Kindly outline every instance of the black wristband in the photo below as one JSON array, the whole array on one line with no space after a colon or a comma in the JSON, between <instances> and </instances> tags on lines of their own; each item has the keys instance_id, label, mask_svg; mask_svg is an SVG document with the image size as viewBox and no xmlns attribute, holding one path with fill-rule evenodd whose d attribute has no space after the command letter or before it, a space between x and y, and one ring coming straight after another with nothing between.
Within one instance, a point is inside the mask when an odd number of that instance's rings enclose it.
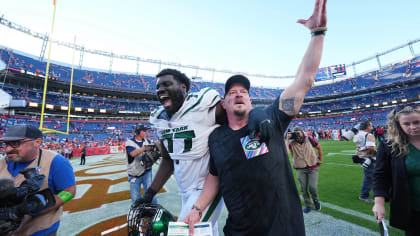
<instances>
[{"instance_id":1,"label":"black wristband","mask_svg":"<svg viewBox=\"0 0 420 236\"><path fill-rule=\"evenodd\" d=\"M324 35L325 37L325 31L316 31L311 33L312 37L315 37L320 35Z\"/></svg>"}]
</instances>

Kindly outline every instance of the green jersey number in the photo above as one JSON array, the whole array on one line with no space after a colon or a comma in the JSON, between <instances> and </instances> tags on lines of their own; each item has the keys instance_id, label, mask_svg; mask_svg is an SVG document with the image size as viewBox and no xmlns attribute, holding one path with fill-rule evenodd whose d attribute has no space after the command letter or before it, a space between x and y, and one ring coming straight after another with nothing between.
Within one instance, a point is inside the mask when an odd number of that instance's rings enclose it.
<instances>
[{"instance_id":1,"label":"green jersey number","mask_svg":"<svg viewBox=\"0 0 420 236\"><path fill-rule=\"evenodd\" d=\"M169 153L173 153L173 139L184 139L184 148L183 153L190 151L192 148L192 139L196 137L194 131L185 131L172 134L174 133L164 135L163 134L162 139L167 140L168 144L167 148Z\"/></svg>"}]
</instances>

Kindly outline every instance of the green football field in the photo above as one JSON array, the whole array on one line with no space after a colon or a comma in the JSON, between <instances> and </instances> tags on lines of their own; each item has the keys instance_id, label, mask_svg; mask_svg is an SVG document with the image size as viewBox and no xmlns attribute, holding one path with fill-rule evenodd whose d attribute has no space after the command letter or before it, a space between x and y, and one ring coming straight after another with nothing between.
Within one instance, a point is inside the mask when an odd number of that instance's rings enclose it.
<instances>
[{"instance_id":1,"label":"green football field","mask_svg":"<svg viewBox=\"0 0 420 236\"><path fill-rule=\"evenodd\" d=\"M354 164L351 159L351 155L355 153L356 145L351 141L319 141L323 151L323 163L320 167L319 172L319 183L318 188L320 201L324 203L322 207L322 213L327 214L376 231L378 230L378 225L374 220L374 216L372 210L373 205L359 200L358 197L360 192L363 175L363 170L360 164ZM394 228L390 228L390 235L404 235L402 231ZM387 215L386 219L389 220L389 205L387 202ZM373 190L370 195L373 199Z\"/></svg>"},{"instance_id":2,"label":"green football field","mask_svg":"<svg viewBox=\"0 0 420 236\"><path fill-rule=\"evenodd\" d=\"M77 157L70 161L76 174L77 190L75 198L64 206L65 213L59 231L59 235L98 235L111 229L116 229L110 233L105 236L127 235L126 216L131 203L127 179L125 153L93 156L89 156L86 161L86 165L79 165L80 161ZM363 170L360 165L352 163L351 156L355 151L355 145L352 141L348 142L332 141L320 141L324 155L324 161L319 170L319 198L322 204L322 208L320 212L313 211L308 214L304 214L306 232L308 236L323 235L379 235L379 227L371 210L374 205L358 200L363 176ZM158 202L176 216L180 212L181 200L173 175L165 185L163 190L157 196ZM224 207L218 221L220 235L223 235L222 230L227 218L227 211ZM390 227L390 235L404 235L402 231ZM157 172L158 164L153 166L153 173Z\"/></svg>"}]
</instances>

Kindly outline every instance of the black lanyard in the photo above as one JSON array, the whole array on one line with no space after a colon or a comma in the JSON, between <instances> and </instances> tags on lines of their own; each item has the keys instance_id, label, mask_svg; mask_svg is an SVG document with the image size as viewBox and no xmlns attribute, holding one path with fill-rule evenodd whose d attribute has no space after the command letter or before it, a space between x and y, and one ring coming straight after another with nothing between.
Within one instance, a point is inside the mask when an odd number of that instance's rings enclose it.
<instances>
[{"instance_id":1,"label":"black lanyard","mask_svg":"<svg viewBox=\"0 0 420 236\"><path fill-rule=\"evenodd\" d=\"M38 162L38 166L40 169L40 165L42 154L42 149L39 149L39 153Z\"/></svg>"}]
</instances>

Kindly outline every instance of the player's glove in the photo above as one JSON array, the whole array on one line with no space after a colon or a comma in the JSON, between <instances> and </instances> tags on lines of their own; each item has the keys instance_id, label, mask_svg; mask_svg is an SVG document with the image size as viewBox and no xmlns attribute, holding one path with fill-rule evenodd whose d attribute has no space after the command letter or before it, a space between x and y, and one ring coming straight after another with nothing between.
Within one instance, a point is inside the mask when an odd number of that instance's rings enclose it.
<instances>
[{"instance_id":1,"label":"player's glove","mask_svg":"<svg viewBox=\"0 0 420 236\"><path fill-rule=\"evenodd\" d=\"M371 162L370 158L365 158L364 162L362 164L363 169L364 168L368 168L370 166Z\"/></svg>"},{"instance_id":2,"label":"player's glove","mask_svg":"<svg viewBox=\"0 0 420 236\"><path fill-rule=\"evenodd\" d=\"M256 138L259 134L259 140L262 142L267 142L273 136L274 128L274 123L269 117L266 113L263 107L258 107L251 110L248 121L248 125L249 135L251 139L252 139Z\"/></svg>"},{"instance_id":3,"label":"player's glove","mask_svg":"<svg viewBox=\"0 0 420 236\"><path fill-rule=\"evenodd\" d=\"M136 207L142 204L150 204L152 202L153 198L156 194L157 192L154 190L150 188L148 188L148 189L144 195L142 197L135 201L136 202L132 205L135 207Z\"/></svg>"}]
</instances>

